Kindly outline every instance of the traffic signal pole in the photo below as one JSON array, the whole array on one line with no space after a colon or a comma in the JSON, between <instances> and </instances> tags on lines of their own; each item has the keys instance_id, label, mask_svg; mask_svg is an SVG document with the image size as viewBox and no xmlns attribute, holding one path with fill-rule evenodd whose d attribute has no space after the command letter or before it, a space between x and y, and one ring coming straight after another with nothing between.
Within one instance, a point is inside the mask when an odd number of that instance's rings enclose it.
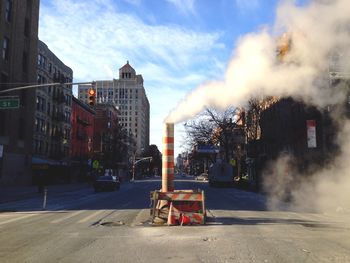
<instances>
[{"instance_id":1,"label":"traffic signal pole","mask_svg":"<svg viewBox=\"0 0 350 263\"><path fill-rule=\"evenodd\" d=\"M42 87L47 87L61 85L81 85L91 84L91 85L95 82L77 82L75 83L52 83L42 84L30 85L18 87L2 90L0 90L0 94L20 90L35 88Z\"/></svg>"}]
</instances>

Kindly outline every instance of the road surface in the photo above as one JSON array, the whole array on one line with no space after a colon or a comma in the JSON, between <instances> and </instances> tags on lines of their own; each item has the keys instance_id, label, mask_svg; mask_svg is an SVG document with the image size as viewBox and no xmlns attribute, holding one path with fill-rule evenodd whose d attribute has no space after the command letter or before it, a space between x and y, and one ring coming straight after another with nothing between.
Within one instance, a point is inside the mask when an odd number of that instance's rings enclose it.
<instances>
[{"instance_id":1,"label":"road surface","mask_svg":"<svg viewBox=\"0 0 350 263\"><path fill-rule=\"evenodd\" d=\"M177 262L318 262L350 262L350 221L341 215L309 213L286 210L268 211L265 205L267 199L263 195L231 188L210 188L207 182L199 182L189 178L178 178L175 182L175 189L205 189L207 203L208 223L204 226L153 226L149 224L149 192L161 188L161 179L151 179L121 184L120 190L114 192L94 193L92 187L52 195L48 192L46 211L42 209L42 198L34 197L24 200L0 204L0 262Z\"/></svg>"}]
</instances>

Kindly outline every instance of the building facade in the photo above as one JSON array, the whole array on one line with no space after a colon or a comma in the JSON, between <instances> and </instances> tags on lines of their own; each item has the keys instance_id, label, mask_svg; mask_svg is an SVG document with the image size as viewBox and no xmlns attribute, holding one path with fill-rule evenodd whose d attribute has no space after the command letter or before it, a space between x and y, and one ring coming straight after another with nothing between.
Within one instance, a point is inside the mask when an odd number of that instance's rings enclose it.
<instances>
[{"instance_id":1,"label":"building facade","mask_svg":"<svg viewBox=\"0 0 350 263\"><path fill-rule=\"evenodd\" d=\"M72 120L71 146L70 150L71 154L71 160L75 160L78 161L82 160L86 161L90 158L92 158L93 150L94 123L94 119L96 114L95 110L94 110L86 104L77 99L73 96L72 113Z\"/></svg>"},{"instance_id":2,"label":"building facade","mask_svg":"<svg viewBox=\"0 0 350 263\"><path fill-rule=\"evenodd\" d=\"M77 181L85 181L89 179L88 176L91 169L91 165L93 157L93 148L94 126L94 120L96 113L91 107L77 99L78 98L73 97L72 102L72 116L71 120L72 130L71 135L70 156L70 160L71 168L70 166L71 176L72 180Z\"/></svg>"},{"instance_id":3,"label":"building facade","mask_svg":"<svg viewBox=\"0 0 350 263\"><path fill-rule=\"evenodd\" d=\"M35 89L35 110L31 120L34 124L32 142L32 183L38 183L40 179L46 183L69 182L70 178L69 170L70 160L71 128L72 94L72 89L71 85L61 85L64 83L71 83L73 78L73 70L67 66L50 50L46 44L39 40L37 54L37 85L57 83L63 83L58 85L39 87Z\"/></svg>"},{"instance_id":4,"label":"building facade","mask_svg":"<svg viewBox=\"0 0 350 263\"><path fill-rule=\"evenodd\" d=\"M39 7L39 0L0 0L0 44L1 48L0 63L0 90L8 89L35 83L37 75L36 69L37 57L38 33ZM31 160L33 132L33 118L35 106L35 90L20 90L22 91L9 92L0 96L17 96L19 99L19 108L15 109L0 109L0 183L7 184L20 184L29 183L31 179Z\"/></svg>"},{"instance_id":5,"label":"building facade","mask_svg":"<svg viewBox=\"0 0 350 263\"><path fill-rule=\"evenodd\" d=\"M34 117L33 153L33 155L44 159L63 160L68 159L70 154L71 130L72 98L72 89L71 85L57 85L53 86L36 88L36 105ZM67 66L48 48L46 44L39 40L38 46L37 67L37 84L58 83L71 83L73 79L73 70Z\"/></svg>"},{"instance_id":6,"label":"building facade","mask_svg":"<svg viewBox=\"0 0 350 263\"><path fill-rule=\"evenodd\" d=\"M119 69L119 79L96 81L97 102L98 104L109 103L114 103L118 108L120 112L120 116L119 120L122 127L128 131L128 133L134 136L136 143L136 153L141 155L142 149L146 149L149 145L150 115L150 106L143 83L142 75L138 75L128 62L124 66ZM88 92L91 86L79 86L78 91L78 98L86 103L88 99Z\"/></svg>"},{"instance_id":7,"label":"building facade","mask_svg":"<svg viewBox=\"0 0 350 263\"><path fill-rule=\"evenodd\" d=\"M127 155L127 151L119 151L122 141L120 137L120 132L122 131L119 126L119 112L116 106L112 104L99 104L94 106L94 109L96 112L94 123L93 153L93 159L97 159L104 168L116 168L116 164L119 160L121 156L119 155Z\"/></svg>"}]
</instances>

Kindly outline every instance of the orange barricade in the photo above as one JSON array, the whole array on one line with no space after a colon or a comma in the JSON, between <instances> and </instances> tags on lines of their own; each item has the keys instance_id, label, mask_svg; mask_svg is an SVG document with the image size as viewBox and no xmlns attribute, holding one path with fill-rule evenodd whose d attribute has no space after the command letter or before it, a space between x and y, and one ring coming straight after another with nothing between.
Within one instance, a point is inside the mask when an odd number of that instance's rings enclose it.
<instances>
[{"instance_id":1,"label":"orange barricade","mask_svg":"<svg viewBox=\"0 0 350 263\"><path fill-rule=\"evenodd\" d=\"M204 191L198 190L177 190L179 191L167 192L155 191L151 192L151 202L153 205L151 209L152 223L154 222L154 218L160 215L162 211L168 213L167 224L170 225L178 225L201 224L205 224L206 217L205 200Z\"/></svg>"}]
</instances>

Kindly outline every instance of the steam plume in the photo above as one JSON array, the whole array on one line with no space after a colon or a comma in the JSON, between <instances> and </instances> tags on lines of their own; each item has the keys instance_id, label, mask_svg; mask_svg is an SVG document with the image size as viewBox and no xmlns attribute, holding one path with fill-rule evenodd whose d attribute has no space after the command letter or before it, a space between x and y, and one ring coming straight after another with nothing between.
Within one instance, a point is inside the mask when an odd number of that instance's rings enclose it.
<instances>
[{"instance_id":1,"label":"steam plume","mask_svg":"<svg viewBox=\"0 0 350 263\"><path fill-rule=\"evenodd\" d=\"M267 96L290 96L307 104L321 107L343 103L345 94L344 89L329 85L329 72L334 70L350 78L350 8L348 0L316 0L303 7L297 6L291 1L285 1L280 4L277 10L277 16L274 26L270 28L265 27L258 32L245 35L238 42L232 58L229 63L223 80L213 80L198 87L183 100L178 105L167 117L166 122L178 123L195 116L206 107L226 108L230 106L242 107L246 106L249 99ZM350 158L350 120L343 119L337 144L341 145L341 153L331 165L299 182L285 173L286 168L291 168L289 157L283 156L270 167L270 174L265 181L265 186L271 190L270 204L272 208L281 200L292 198L294 207L303 208L312 208L318 211L338 211L350 209L350 169L348 165ZM282 63L276 59L276 47L279 39L286 31L292 41L290 50L285 56ZM286 187L292 183L296 184L289 197L284 195ZM290 172L295 174L296 170L290 169Z\"/></svg>"},{"instance_id":2,"label":"steam plume","mask_svg":"<svg viewBox=\"0 0 350 263\"><path fill-rule=\"evenodd\" d=\"M304 7L295 6L291 1L286 1L279 5L275 24L273 28L264 28L258 32L243 36L238 42L233 57L229 63L223 81L211 81L198 87L183 100L178 105L167 117L166 122L172 122L177 123L193 117L207 107L225 108L233 105L237 107L245 106L249 98L264 96L291 96L317 106L323 106L337 103L343 94L328 88L328 74L330 57L333 52L340 54L339 63L348 71L350 67L349 63L350 27L349 4L347 0L335 0L333 1L315 1ZM276 51L277 40L284 32L288 32L292 41L292 48L285 58L283 63L276 63Z\"/></svg>"}]
</instances>

